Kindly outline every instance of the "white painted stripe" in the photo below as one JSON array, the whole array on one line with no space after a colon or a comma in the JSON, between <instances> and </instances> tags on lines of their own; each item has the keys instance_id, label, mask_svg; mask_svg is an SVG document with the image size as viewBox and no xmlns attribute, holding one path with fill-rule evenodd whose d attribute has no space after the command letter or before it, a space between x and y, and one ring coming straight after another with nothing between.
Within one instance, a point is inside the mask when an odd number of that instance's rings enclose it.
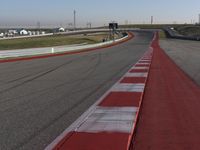
<instances>
[{"instance_id":1,"label":"white painted stripe","mask_svg":"<svg viewBox=\"0 0 200 150\"><path fill-rule=\"evenodd\" d=\"M153 56L149 56L147 57L143 57L140 59L151 59L152 57Z\"/></svg>"},{"instance_id":2,"label":"white painted stripe","mask_svg":"<svg viewBox=\"0 0 200 150\"><path fill-rule=\"evenodd\" d=\"M124 112L135 112L139 109L136 107L112 107L112 109L109 107L105 107L97 106L97 109L95 111L96 113L109 112L115 112L119 111Z\"/></svg>"},{"instance_id":3,"label":"white painted stripe","mask_svg":"<svg viewBox=\"0 0 200 150\"><path fill-rule=\"evenodd\" d=\"M139 62L135 64L139 65L137 64L144 65L149 65L151 63L141 63Z\"/></svg>"},{"instance_id":4,"label":"white painted stripe","mask_svg":"<svg viewBox=\"0 0 200 150\"><path fill-rule=\"evenodd\" d=\"M150 59L146 60L148 59L143 59L145 60L141 59L138 61L151 61Z\"/></svg>"},{"instance_id":5,"label":"white painted stripe","mask_svg":"<svg viewBox=\"0 0 200 150\"><path fill-rule=\"evenodd\" d=\"M143 58L151 58L153 56L151 55L147 55L145 56L141 57Z\"/></svg>"},{"instance_id":6,"label":"white painted stripe","mask_svg":"<svg viewBox=\"0 0 200 150\"><path fill-rule=\"evenodd\" d=\"M139 61L147 61L151 62L151 59L142 59Z\"/></svg>"},{"instance_id":7,"label":"white painted stripe","mask_svg":"<svg viewBox=\"0 0 200 150\"><path fill-rule=\"evenodd\" d=\"M137 107L97 107L95 111L91 114L83 124L78 128L76 132L90 132L94 133L103 132L117 132L130 133L133 126L134 121L136 116L136 113L138 109Z\"/></svg>"},{"instance_id":8,"label":"white painted stripe","mask_svg":"<svg viewBox=\"0 0 200 150\"><path fill-rule=\"evenodd\" d=\"M148 60L139 60L139 62L142 61L143 62L150 63L152 61Z\"/></svg>"},{"instance_id":9,"label":"white painted stripe","mask_svg":"<svg viewBox=\"0 0 200 150\"><path fill-rule=\"evenodd\" d=\"M125 77L147 77L148 73L131 73L129 72L125 74Z\"/></svg>"},{"instance_id":10,"label":"white painted stripe","mask_svg":"<svg viewBox=\"0 0 200 150\"><path fill-rule=\"evenodd\" d=\"M148 60L146 61L151 61L151 59L147 58L141 58L143 59L139 59L143 61Z\"/></svg>"},{"instance_id":11,"label":"white painted stripe","mask_svg":"<svg viewBox=\"0 0 200 150\"><path fill-rule=\"evenodd\" d=\"M83 126L89 117L89 116L93 116L94 111L96 115L99 116L101 116L97 114L100 113L104 111L103 109L106 109L106 107L100 109L96 109L100 106L96 106L114 89L112 88L102 95L98 101L97 101L73 123L66 129L50 144L44 149L47 150L52 150L67 134L72 131L79 131L88 129L89 128L84 128L84 126ZM110 131L110 132L115 130L116 131L118 132L119 130L122 132L126 132L130 133L129 122L124 121L120 121L117 125L115 122L114 126L112 123L112 127L113 127L111 130L110 126L106 126L108 127L103 129L105 129ZM127 111L131 113L132 111L133 115L132 116L133 120L131 126L131 131L134 126L135 118L134 119L136 110L139 108L135 107L120 107L120 111L123 111L124 114L127 114ZM125 77L147 77L147 73L128 73L124 75L126 76L121 77L119 81L120 81ZM137 91L142 92L144 91L144 84L139 84L141 85L140 88L143 87L143 90L140 89ZM149 59L150 61L151 57L145 55L143 55L147 57L143 59ZM114 110L115 109L119 109L115 107L112 107L112 111L113 111L116 113ZM93 132L99 128L97 128L92 130L90 131ZM118 82L112 87L114 87L120 83ZM101 124L101 122L105 123L103 121L99 121ZM120 128L115 127L117 126L120 126ZM107 116L107 120L109 117L110 116ZM129 110L132 109L133 109L133 111ZM124 116L123 114L122 116ZM126 130L123 130L124 129Z\"/></svg>"},{"instance_id":12,"label":"white painted stripe","mask_svg":"<svg viewBox=\"0 0 200 150\"><path fill-rule=\"evenodd\" d=\"M143 92L144 90L145 84L133 84L125 83L122 83L118 84L111 89L111 91L118 92Z\"/></svg>"},{"instance_id":13,"label":"white painted stripe","mask_svg":"<svg viewBox=\"0 0 200 150\"><path fill-rule=\"evenodd\" d=\"M145 66L143 67L134 66L134 67L131 68L133 69L137 69L135 70L144 69L148 69L150 68Z\"/></svg>"}]
</instances>

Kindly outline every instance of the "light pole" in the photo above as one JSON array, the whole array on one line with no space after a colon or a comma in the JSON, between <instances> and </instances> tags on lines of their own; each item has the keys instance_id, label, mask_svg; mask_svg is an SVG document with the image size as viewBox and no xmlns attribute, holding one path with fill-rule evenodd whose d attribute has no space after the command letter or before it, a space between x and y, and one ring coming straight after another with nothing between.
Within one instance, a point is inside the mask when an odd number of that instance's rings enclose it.
<instances>
[{"instance_id":1,"label":"light pole","mask_svg":"<svg viewBox=\"0 0 200 150\"><path fill-rule=\"evenodd\" d=\"M151 16L151 24L153 24L153 16Z\"/></svg>"},{"instance_id":2,"label":"light pole","mask_svg":"<svg viewBox=\"0 0 200 150\"><path fill-rule=\"evenodd\" d=\"M199 26L200 24L200 13L199 15Z\"/></svg>"},{"instance_id":3,"label":"light pole","mask_svg":"<svg viewBox=\"0 0 200 150\"><path fill-rule=\"evenodd\" d=\"M86 26L88 26L86 27L91 29L92 25L92 23L91 22L87 22Z\"/></svg>"},{"instance_id":4,"label":"light pole","mask_svg":"<svg viewBox=\"0 0 200 150\"><path fill-rule=\"evenodd\" d=\"M76 30L76 10L74 10L74 30Z\"/></svg>"}]
</instances>

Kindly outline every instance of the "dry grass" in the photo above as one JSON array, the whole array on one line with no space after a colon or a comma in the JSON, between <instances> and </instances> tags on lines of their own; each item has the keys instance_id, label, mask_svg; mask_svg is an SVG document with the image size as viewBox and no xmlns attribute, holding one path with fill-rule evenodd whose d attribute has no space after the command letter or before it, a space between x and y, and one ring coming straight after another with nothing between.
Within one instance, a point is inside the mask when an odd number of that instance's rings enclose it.
<instances>
[{"instance_id":1,"label":"dry grass","mask_svg":"<svg viewBox=\"0 0 200 150\"><path fill-rule=\"evenodd\" d=\"M102 40L108 36L106 33L101 33L103 34L91 35L79 35L71 36L61 35L57 35L42 37L27 38L19 39L1 40L0 41L0 50L20 49L29 48L48 47L53 46L68 45L85 43L92 44L101 42Z\"/></svg>"}]
</instances>

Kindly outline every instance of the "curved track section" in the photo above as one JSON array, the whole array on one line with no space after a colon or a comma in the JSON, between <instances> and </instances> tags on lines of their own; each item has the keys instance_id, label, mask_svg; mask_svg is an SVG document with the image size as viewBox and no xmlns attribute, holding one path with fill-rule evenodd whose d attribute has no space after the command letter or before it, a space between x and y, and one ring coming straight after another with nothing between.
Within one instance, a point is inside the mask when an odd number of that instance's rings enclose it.
<instances>
[{"instance_id":1,"label":"curved track section","mask_svg":"<svg viewBox=\"0 0 200 150\"><path fill-rule=\"evenodd\" d=\"M136 132L131 150L187 150L196 150L200 149L199 143L200 135L200 127L199 129L200 122L199 118L200 114L200 89L198 85L189 78L187 74L180 69L164 51L159 45L158 35L152 46L154 49L153 57L146 89L144 94L143 103Z\"/></svg>"},{"instance_id":2,"label":"curved track section","mask_svg":"<svg viewBox=\"0 0 200 150\"><path fill-rule=\"evenodd\" d=\"M40 59L5 63L0 64L1 73L0 76L0 129L0 149L8 150L15 149L33 149L42 150L94 103L101 96L126 72L135 64L148 48L154 34L150 32L137 32L134 39L122 44L109 48L105 48L100 51L93 51L85 53Z\"/></svg>"}]
</instances>

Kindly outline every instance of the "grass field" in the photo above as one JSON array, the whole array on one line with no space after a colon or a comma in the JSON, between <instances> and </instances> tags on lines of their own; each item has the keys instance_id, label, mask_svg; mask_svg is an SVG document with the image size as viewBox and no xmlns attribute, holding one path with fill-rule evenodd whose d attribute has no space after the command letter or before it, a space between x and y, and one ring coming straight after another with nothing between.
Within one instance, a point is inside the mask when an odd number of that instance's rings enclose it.
<instances>
[{"instance_id":1,"label":"grass field","mask_svg":"<svg viewBox=\"0 0 200 150\"><path fill-rule=\"evenodd\" d=\"M159 34L159 38L161 39L165 39L166 37L166 35L164 31L160 31Z\"/></svg>"},{"instance_id":2,"label":"grass field","mask_svg":"<svg viewBox=\"0 0 200 150\"><path fill-rule=\"evenodd\" d=\"M176 27L175 30L180 34L188 36L200 36L200 26L193 26L195 25L191 26L192 25L188 26L184 26Z\"/></svg>"},{"instance_id":3,"label":"grass field","mask_svg":"<svg viewBox=\"0 0 200 150\"><path fill-rule=\"evenodd\" d=\"M58 35L43 37L28 38L18 39L4 40L0 40L0 50L4 50L19 49L29 48L48 47L55 46L68 45L85 43L90 44L98 43L102 41L102 39L109 37L107 33L101 33L103 34L87 35L78 35L70 36L62 35Z\"/></svg>"}]
</instances>

